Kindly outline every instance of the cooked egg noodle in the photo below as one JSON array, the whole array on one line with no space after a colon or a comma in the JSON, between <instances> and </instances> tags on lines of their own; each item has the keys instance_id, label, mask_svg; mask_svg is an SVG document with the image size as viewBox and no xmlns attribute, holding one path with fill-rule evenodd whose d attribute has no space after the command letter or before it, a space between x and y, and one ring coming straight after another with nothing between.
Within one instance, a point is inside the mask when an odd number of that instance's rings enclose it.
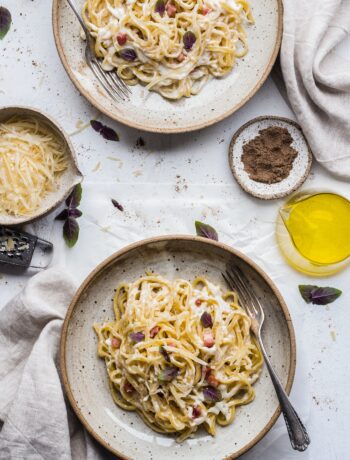
<instances>
[{"instance_id":1,"label":"cooked egg noodle","mask_svg":"<svg viewBox=\"0 0 350 460\"><path fill-rule=\"evenodd\" d=\"M129 85L134 85L140 82L168 99L177 99L197 94L211 77L223 77L233 69L236 59L245 56L248 51L247 35L244 25L255 23L247 0L174 0L170 2L177 10L172 18L165 11L163 15L156 11L157 0L87 0L83 9L83 18L91 34L95 39L95 54L102 59L104 70L116 70L119 76ZM185 49L183 37L189 31L195 35L195 41L191 49ZM119 53L127 48L136 52L136 59L127 62ZM119 33L126 34L128 41L124 44L117 43Z\"/></svg>"},{"instance_id":2,"label":"cooked egg noodle","mask_svg":"<svg viewBox=\"0 0 350 460\"><path fill-rule=\"evenodd\" d=\"M116 404L124 409L137 411L148 426L161 433L176 433L180 441L191 435L202 425L214 436L216 425L228 425L233 421L236 407L254 400L255 392L252 386L258 377L263 363L262 353L250 332L251 320L240 306L236 292L222 293L220 288L209 282L203 277L195 279L193 283L180 279L171 282L160 276L151 275L142 277L133 283L120 285L115 293L114 302L115 321L94 325L98 338L98 355L105 360L113 398ZM217 380L222 397L220 401L207 401L203 393L203 388L208 387L203 366L208 366ZM210 348L204 345L203 335L208 328L204 328L201 319L203 312L210 313L213 323L211 329L215 344ZM158 376L168 365L178 369L178 373L172 381L161 381ZM141 333L141 341L135 341L130 334ZM200 411L199 417L193 417L194 406ZM113 339L117 339L118 347L113 347Z\"/></svg>"}]
</instances>

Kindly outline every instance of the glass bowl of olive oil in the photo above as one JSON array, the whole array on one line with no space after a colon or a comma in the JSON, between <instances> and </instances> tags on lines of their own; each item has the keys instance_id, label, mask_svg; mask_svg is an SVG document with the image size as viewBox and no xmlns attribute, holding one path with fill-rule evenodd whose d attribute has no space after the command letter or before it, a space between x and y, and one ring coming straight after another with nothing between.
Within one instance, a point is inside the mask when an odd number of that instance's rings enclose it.
<instances>
[{"instance_id":1,"label":"glass bowl of olive oil","mask_svg":"<svg viewBox=\"0 0 350 460\"><path fill-rule=\"evenodd\" d=\"M279 211L276 227L276 235L279 248L289 264L303 273L313 276L328 276L337 272L350 263L350 202L347 198L331 192L305 192L292 197Z\"/></svg>"}]
</instances>

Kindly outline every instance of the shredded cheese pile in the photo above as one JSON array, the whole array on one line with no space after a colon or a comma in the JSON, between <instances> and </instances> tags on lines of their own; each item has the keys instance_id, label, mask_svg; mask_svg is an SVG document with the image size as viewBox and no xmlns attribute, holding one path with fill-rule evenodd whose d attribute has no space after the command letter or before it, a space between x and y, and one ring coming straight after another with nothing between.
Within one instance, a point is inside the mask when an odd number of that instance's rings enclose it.
<instances>
[{"instance_id":1,"label":"shredded cheese pile","mask_svg":"<svg viewBox=\"0 0 350 460\"><path fill-rule=\"evenodd\" d=\"M184 279L168 280L160 276L151 275L142 277L131 283L122 283L115 292L114 303L115 321L94 325L98 338L98 355L105 360L112 396L116 404L124 409L137 411L147 425L159 433L176 433L179 442L194 434L201 425L214 436L217 425L226 426L233 422L237 407L252 401L255 396L253 385L260 375L263 359L262 354L250 330L251 320L239 304L237 293L232 291L225 292L204 277L198 277L192 283Z\"/></svg>"},{"instance_id":2,"label":"shredded cheese pile","mask_svg":"<svg viewBox=\"0 0 350 460\"><path fill-rule=\"evenodd\" d=\"M57 178L67 167L67 154L65 145L48 126L33 118L25 118L13 117L4 123L0 123L0 212L15 216L31 215L39 208L46 195L57 188Z\"/></svg>"}]
</instances>

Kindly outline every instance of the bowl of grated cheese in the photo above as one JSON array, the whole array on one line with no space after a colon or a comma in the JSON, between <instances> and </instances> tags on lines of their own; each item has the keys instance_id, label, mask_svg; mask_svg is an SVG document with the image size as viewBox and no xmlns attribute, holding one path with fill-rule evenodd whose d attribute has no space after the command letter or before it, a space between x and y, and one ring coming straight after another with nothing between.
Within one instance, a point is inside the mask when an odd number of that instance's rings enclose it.
<instances>
[{"instance_id":1,"label":"bowl of grated cheese","mask_svg":"<svg viewBox=\"0 0 350 460\"><path fill-rule=\"evenodd\" d=\"M5 107L0 109L0 225L16 225L26 223L48 214L62 203L67 197L74 186L81 182L83 177L78 167L75 152L67 134L47 115L38 110L27 107Z\"/></svg>"}]
</instances>

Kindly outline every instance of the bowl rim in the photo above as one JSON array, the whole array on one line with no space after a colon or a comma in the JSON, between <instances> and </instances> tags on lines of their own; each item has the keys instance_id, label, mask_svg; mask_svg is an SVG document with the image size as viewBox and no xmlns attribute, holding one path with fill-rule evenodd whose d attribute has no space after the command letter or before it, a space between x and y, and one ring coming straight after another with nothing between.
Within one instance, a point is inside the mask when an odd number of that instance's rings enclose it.
<instances>
[{"instance_id":1,"label":"bowl rim","mask_svg":"<svg viewBox=\"0 0 350 460\"><path fill-rule=\"evenodd\" d=\"M242 125L233 135L230 142L228 150L228 158L231 171L238 184L248 194L265 201L268 201L282 198L290 195L301 187L307 179L310 173L313 161L313 154L307 138L305 136L301 126L298 122L292 119L285 117L273 115L263 115L251 119ZM242 133L250 126L261 121L265 121L266 120L281 121L294 127L300 131L301 135L305 142L308 152L308 162L307 167L294 186L287 191L274 193L270 195L263 195L253 192L240 177L237 173L236 164L234 160L233 150L237 140Z\"/></svg>"},{"instance_id":2,"label":"bowl rim","mask_svg":"<svg viewBox=\"0 0 350 460\"><path fill-rule=\"evenodd\" d=\"M268 78L275 63L281 46L283 30L283 19L284 11L283 0L276 0L278 11L277 13L278 17L276 41L269 61L260 79L247 95L238 103L224 113L216 117L209 120L196 123L189 126L180 128L176 127L160 128L154 125L143 125L124 117L122 112L114 111L107 108L95 98L90 93L80 82L71 68L68 62L60 36L59 23L59 5L63 0L53 0L52 7L52 22L55 44L61 61L69 77L73 84L84 97L96 108L102 113L114 120L122 123L127 126L144 131L159 133L179 133L190 132L205 128L217 123L223 120L234 113L247 103L259 90Z\"/></svg>"},{"instance_id":3,"label":"bowl rim","mask_svg":"<svg viewBox=\"0 0 350 460\"><path fill-rule=\"evenodd\" d=\"M223 243L197 236L185 235L166 235L149 238L127 245L104 260L87 276L76 292L68 308L63 324L60 341L60 366L63 388L74 411L78 418L90 435L104 447L112 453L124 460L133 460L132 457L127 456L117 450L108 444L90 425L84 417L74 398L72 390L70 386L66 364L66 349L68 330L68 326L73 312L84 292L104 270L113 265L118 259L132 250L154 243L158 243L170 241L193 241L210 245L228 252L241 259L260 275L268 285L278 300L283 315L287 325L289 334L290 356L288 377L285 389L288 395L290 393L294 379L296 366L296 342L294 329L290 313L286 304L281 294L269 276L253 261L247 256L241 252ZM224 460L234 460L250 449L268 433L277 420L281 412L279 405L278 407L264 428L248 443L236 453L228 455Z\"/></svg>"},{"instance_id":4,"label":"bowl rim","mask_svg":"<svg viewBox=\"0 0 350 460\"><path fill-rule=\"evenodd\" d=\"M29 114L33 116L39 116L39 119L42 118L47 122L49 126L53 126L65 141L68 147L68 154L73 163L76 175L76 185L82 182L84 177L78 166L77 156L74 148L69 136L60 124L48 114L44 111L35 107L18 105L13 106L9 105L0 107L0 115L7 110L13 110L17 112L19 116ZM1 214L0 217L0 225L5 225L9 227L13 226L22 225L34 222L41 218L46 216L54 210L71 194L72 187L63 194L62 198L58 200L53 204L39 213L32 217L28 216L23 216L12 223L4 222L1 221Z\"/></svg>"}]
</instances>

